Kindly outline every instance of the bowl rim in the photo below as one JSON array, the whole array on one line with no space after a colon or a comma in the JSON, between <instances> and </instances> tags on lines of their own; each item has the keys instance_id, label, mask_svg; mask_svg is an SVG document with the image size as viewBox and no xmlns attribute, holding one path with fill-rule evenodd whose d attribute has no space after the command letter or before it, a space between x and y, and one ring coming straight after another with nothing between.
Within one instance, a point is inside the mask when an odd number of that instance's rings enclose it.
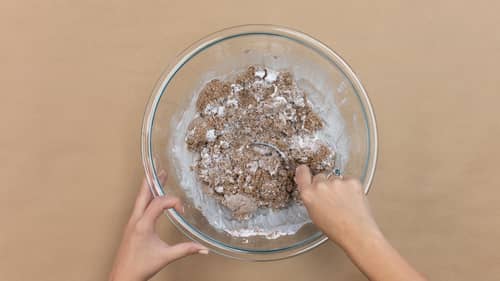
<instances>
[{"instance_id":1,"label":"bowl rim","mask_svg":"<svg viewBox=\"0 0 500 281\"><path fill-rule=\"evenodd\" d=\"M210 34L193 43L176 55L172 63L164 70L152 92L147 104L144 114L141 135L141 147L142 161L148 185L154 197L166 195L158 178L152 154L151 137L156 109L162 95L170 81L181 68L194 56L213 45L232 38L249 35L264 35L277 36L294 41L312 49L335 65L347 78L357 95L363 110L368 137L368 155L363 176L364 180L364 192L368 195L374 176L376 167L378 151L378 139L376 121L372 105L366 91L357 75L343 58L325 44L309 35L297 30L282 26L265 24L252 24L248 25L240 25L226 28ZM324 243L329 237L319 232L306 239L287 247L269 250L255 250L232 247L220 241L213 239L190 225L173 209L169 209L165 212L170 221L186 236L190 239L209 247L214 252L221 255L241 260L266 261L288 258L308 251Z\"/></svg>"}]
</instances>

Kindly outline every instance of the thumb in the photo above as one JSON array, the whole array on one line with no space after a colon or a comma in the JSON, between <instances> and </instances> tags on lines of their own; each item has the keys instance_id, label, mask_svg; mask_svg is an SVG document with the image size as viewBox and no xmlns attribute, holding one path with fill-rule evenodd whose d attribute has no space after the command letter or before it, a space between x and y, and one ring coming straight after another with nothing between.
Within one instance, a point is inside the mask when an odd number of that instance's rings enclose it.
<instances>
[{"instance_id":1,"label":"thumb","mask_svg":"<svg viewBox=\"0 0 500 281\"><path fill-rule=\"evenodd\" d=\"M174 245L170 246L165 249L165 256L168 264L169 263L170 263L181 258L191 255L196 254L208 254L208 249L205 247L199 244L192 242L183 242L185 243L181 243Z\"/></svg>"}]
</instances>

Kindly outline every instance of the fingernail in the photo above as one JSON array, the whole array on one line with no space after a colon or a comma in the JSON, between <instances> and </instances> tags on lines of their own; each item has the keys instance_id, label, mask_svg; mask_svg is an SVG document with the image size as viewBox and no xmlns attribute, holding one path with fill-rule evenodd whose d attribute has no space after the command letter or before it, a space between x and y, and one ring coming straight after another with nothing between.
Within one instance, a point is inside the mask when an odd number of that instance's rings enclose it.
<instances>
[{"instance_id":1,"label":"fingernail","mask_svg":"<svg viewBox=\"0 0 500 281\"><path fill-rule=\"evenodd\" d=\"M209 252L209 250L207 249L202 249L197 252L200 254L207 255Z\"/></svg>"}]
</instances>

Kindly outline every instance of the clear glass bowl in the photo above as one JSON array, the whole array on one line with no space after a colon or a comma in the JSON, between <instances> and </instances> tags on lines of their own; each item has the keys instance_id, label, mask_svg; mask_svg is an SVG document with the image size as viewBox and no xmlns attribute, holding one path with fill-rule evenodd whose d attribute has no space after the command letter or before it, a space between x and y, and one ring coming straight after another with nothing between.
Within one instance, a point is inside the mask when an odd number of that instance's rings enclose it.
<instances>
[{"instance_id":1,"label":"clear glass bowl","mask_svg":"<svg viewBox=\"0 0 500 281\"><path fill-rule=\"evenodd\" d=\"M321 244L328 238L309 222L293 235L287 235L272 239L260 236L242 238L234 237L211 226L199 210L195 208L179 183L175 162L170 148L173 137L184 132L175 130L179 117L188 106L193 97L205 83L216 77L220 77L235 70L240 70L250 65L260 65L271 66L276 69L290 69L297 78L304 78L318 88L325 97L329 104L335 104L344 120L343 133L349 145L347 155L343 155L347 160L341 168L343 174L359 178L363 184L365 192L369 191L374 174L377 156L377 132L374 114L366 92L353 71L341 57L321 42L303 33L283 27L270 25L246 25L225 29L210 35L191 45L177 56L160 78L147 105L143 121L142 136L142 159L147 179L154 196L173 195L181 198L185 205L185 214L181 215L171 208L166 213L169 218L187 237L208 247L214 252L233 258L260 261L280 259L300 254ZM161 169L168 173L168 181L162 185L156 177Z\"/></svg>"}]
</instances>

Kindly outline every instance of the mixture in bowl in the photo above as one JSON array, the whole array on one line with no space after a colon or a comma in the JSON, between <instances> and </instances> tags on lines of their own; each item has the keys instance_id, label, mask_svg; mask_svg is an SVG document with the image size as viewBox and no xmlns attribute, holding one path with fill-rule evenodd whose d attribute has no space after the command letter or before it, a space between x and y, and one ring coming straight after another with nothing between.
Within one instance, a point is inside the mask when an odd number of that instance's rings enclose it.
<instances>
[{"instance_id":1,"label":"mixture in bowl","mask_svg":"<svg viewBox=\"0 0 500 281\"><path fill-rule=\"evenodd\" d=\"M314 174L333 171L335 164L335 152L324 142L317 137L316 133L323 128L324 122L313 110L305 92L299 88L291 73L286 71L277 72L269 68L258 66L250 66L247 70L223 81L215 79L207 83L201 91L196 102L196 115L189 125L185 140L189 150L197 154L196 160L192 167L204 191L230 210L233 217L240 220L247 219L259 208L281 209L287 207L292 202L300 202L299 192L293 179L296 165L307 164Z\"/></svg>"}]
</instances>

